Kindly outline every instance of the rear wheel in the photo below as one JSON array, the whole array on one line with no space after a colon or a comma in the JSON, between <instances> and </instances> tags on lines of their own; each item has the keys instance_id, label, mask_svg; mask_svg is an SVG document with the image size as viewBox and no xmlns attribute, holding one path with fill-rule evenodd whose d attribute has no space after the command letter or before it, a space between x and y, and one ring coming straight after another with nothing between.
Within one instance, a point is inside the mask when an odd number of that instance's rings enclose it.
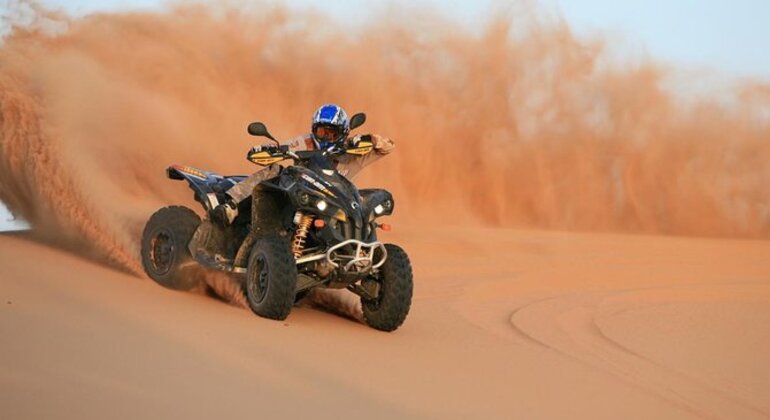
<instances>
[{"instance_id":1,"label":"rear wheel","mask_svg":"<svg viewBox=\"0 0 770 420\"><path fill-rule=\"evenodd\" d=\"M364 318L366 324L378 330L390 332L398 328L405 320L410 308L413 291L413 275L410 261L405 251L397 245L386 244L387 258L375 279L380 285L379 292L376 299L361 298Z\"/></svg>"},{"instance_id":2,"label":"rear wheel","mask_svg":"<svg viewBox=\"0 0 770 420\"><path fill-rule=\"evenodd\" d=\"M245 284L246 294L249 305L253 312L262 317L279 320L283 320L288 316L295 301L295 291L298 273L295 260L286 241L277 236L264 236L257 240L250 255L247 271Z\"/></svg>"},{"instance_id":3,"label":"rear wheel","mask_svg":"<svg viewBox=\"0 0 770 420\"><path fill-rule=\"evenodd\" d=\"M159 210L152 215L146 225L143 233L141 251L142 263L147 275L159 284L165 287L176 290L191 290L200 286L200 278L194 274L195 264L187 247L200 222L199 216L191 209L181 206L169 206Z\"/></svg>"}]
</instances>

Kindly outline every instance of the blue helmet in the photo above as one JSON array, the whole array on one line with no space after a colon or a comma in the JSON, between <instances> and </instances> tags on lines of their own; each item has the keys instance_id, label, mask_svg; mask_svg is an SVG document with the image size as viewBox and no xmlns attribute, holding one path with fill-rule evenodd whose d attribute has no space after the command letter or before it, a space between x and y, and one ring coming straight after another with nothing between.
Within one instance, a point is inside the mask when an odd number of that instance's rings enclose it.
<instances>
[{"instance_id":1,"label":"blue helmet","mask_svg":"<svg viewBox=\"0 0 770 420\"><path fill-rule=\"evenodd\" d=\"M329 147L335 143L345 139L348 134L350 129L348 117L345 111L339 106L332 104L327 104L320 107L313 116L311 135L314 142L319 149L324 149Z\"/></svg>"}]
</instances>

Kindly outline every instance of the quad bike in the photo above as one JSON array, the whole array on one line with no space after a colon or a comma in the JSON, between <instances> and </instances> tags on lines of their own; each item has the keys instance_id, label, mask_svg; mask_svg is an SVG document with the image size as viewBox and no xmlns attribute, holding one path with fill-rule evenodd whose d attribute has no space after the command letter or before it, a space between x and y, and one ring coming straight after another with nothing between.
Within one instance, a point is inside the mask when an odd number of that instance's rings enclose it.
<instances>
[{"instance_id":1,"label":"quad bike","mask_svg":"<svg viewBox=\"0 0 770 420\"><path fill-rule=\"evenodd\" d=\"M378 330L393 331L404 322L411 305L413 282L410 260L402 248L393 244L384 244L377 240L377 229L388 229L388 225L379 223L378 219L393 213L395 200L388 191L380 189L359 189L335 169L341 157L361 156L372 152L373 144L363 140L354 145L342 142L327 150L291 151L287 146L279 145L252 155L249 160L278 174L256 185L251 198L239 204L239 214L231 224L216 223L208 216L203 220L191 209L179 206L163 207L151 216L143 232L141 253L143 266L148 276L165 287L180 290L190 290L199 287L198 277L191 275L196 265L232 274L242 285L250 308L259 316L279 320L286 319L295 303L314 288L344 288L360 296L365 323ZM225 191L246 177L242 176L225 176L189 167L173 165L166 170L170 179L187 181L207 215L225 199ZM247 127L250 135L266 137L278 144L263 123L254 122ZM351 129L364 124L365 115L361 113L351 117ZM276 163L292 159L293 165L282 167Z\"/></svg>"}]
</instances>

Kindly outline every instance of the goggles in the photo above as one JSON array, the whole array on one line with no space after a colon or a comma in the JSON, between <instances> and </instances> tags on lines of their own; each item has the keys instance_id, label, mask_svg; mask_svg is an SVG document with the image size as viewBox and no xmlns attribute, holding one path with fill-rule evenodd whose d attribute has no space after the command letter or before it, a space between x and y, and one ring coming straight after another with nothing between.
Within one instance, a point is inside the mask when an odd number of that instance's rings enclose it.
<instances>
[{"instance_id":1,"label":"goggles","mask_svg":"<svg viewBox=\"0 0 770 420\"><path fill-rule=\"evenodd\" d=\"M339 127L323 125L319 125L314 128L314 134L317 140L320 141L332 142L336 141L339 137L341 133Z\"/></svg>"}]
</instances>

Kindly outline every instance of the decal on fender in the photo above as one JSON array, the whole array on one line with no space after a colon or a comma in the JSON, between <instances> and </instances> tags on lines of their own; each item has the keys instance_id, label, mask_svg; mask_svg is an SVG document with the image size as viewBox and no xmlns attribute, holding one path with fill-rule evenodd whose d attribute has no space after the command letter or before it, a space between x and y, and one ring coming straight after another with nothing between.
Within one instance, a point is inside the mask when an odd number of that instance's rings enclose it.
<instances>
[{"instance_id":1,"label":"decal on fender","mask_svg":"<svg viewBox=\"0 0 770 420\"><path fill-rule=\"evenodd\" d=\"M331 197L336 198L336 197L332 192L328 190L329 189L313 178L308 175L303 173L301 177L308 182L318 189L318 190Z\"/></svg>"}]
</instances>

